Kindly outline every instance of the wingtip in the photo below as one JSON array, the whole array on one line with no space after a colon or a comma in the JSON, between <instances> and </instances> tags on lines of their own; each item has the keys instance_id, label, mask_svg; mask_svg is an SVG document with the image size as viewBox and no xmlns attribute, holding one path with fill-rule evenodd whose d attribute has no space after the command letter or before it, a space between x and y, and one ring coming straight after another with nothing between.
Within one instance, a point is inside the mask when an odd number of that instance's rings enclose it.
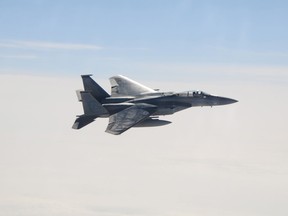
<instances>
[{"instance_id":1,"label":"wingtip","mask_svg":"<svg viewBox=\"0 0 288 216\"><path fill-rule=\"evenodd\" d=\"M72 129L78 130L79 128L79 122L75 122L72 126Z\"/></svg>"},{"instance_id":2,"label":"wingtip","mask_svg":"<svg viewBox=\"0 0 288 216\"><path fill-rule=\"evenodd\" d=\"M105 130L105 132L113 135L119 135L123 133L109 130Z\"/></svg>"}]
</instances>

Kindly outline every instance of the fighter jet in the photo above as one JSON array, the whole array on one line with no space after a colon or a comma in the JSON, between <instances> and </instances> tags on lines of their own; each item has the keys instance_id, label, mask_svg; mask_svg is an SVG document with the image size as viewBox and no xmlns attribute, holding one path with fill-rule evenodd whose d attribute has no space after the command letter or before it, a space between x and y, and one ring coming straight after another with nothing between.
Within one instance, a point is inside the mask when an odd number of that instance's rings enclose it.
<instances>
[{"instance_id":1,"label":"fighter jet","mask_svg":"<svg viewBox=\"0 0 288 216\"><path fill-rule=\"evenodd\" d=\"M201 106L214 106L230 104L237 102L237 100L218 96L214 96L199 90L194 91L176 92L163 92L145 86L124 76L120 75L114 76L110 78L111 88L111 96L98 84L92 79L91 75L81 75L84 87L84 91L80 90L76 91L79 101L82 102L84 114L78 116L72 127L74 129L79 129L91 123L97 118L104 118L109 117L109 121L106 132L116 135L121 134L132 127L148 127L166 125L171 123L170 121L159 119L159 116L171 115L177 112L192 107Z\"/></svg>"}]
</instances>

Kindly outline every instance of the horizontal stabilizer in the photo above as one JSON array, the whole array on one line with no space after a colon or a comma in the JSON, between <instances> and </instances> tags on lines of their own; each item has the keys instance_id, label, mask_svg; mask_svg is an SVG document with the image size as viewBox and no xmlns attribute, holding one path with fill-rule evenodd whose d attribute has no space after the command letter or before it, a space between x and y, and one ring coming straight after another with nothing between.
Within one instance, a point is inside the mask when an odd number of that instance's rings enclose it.
<instances>
[{"instance_id":1,"label":"horizontal stabilizer","mask_svg":"<svg viewBox=\"0 0 288 216\"><path fill-rule=\"evenodd\" d=\"M95 118L90 116L86 116L84 115L79 117L75 120L75 121L72 127L74 129L80 129L85 126L93 122Z\"/></svg>"}]
</instances>

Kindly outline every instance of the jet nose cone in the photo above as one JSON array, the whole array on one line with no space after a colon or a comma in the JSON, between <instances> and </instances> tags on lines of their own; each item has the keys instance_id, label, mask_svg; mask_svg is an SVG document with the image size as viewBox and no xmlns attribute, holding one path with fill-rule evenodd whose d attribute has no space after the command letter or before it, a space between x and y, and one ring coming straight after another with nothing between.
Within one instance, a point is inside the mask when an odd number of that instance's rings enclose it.
<instances>
[{"instance_id":1,"label":"jet nose cone","mask_svg":"<svg viewBox=\"0 0 288 216\"><path fill-rule=\"evenodd\" d=\"M239 101L234 99L228 98L226 98L226 103L229 104L235 103Z\"/></svg>"},{"instance_id":2,"label":"jet nose cone","mask_svg":"<svg viewBox=\"0 0 288 216\"><path fill-rule=\"evenodd\" d=\"M218 101L219 105L225 105L234 103L239 102L237 100L229 98L222 97L218 97Z\"/></svg>"}]
</instances>

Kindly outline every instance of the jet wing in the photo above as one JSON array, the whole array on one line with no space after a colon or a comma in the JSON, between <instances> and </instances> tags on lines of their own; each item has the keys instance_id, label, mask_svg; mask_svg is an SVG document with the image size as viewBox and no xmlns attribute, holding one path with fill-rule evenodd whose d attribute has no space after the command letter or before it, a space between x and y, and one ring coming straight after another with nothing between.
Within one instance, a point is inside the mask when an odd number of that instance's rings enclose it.
<instances>
[{"instance_id":1,"label":"jet wing","mask_svg":"<svg viewBox=\"0 0 288 216\"><path fill-rule=\"evenodd\" d=\"M151 93L156 92L156 91L139 83L128 78L120 75L116 76L114 76L110 78L111 88L111 95L112 97L123 96L134 96L139 95L145 93Z\"/></svg>"},{"instance_id":2,"label":"jet wing","mask_svg":"<svg viewBox=\"0 0 288 216\"><path fill-rule=\"evenodd\" d=\"M116 135L118 135L124 132L138 123L148 118L151 114L155 112L157 107L153 105L147 104L137 104L133 106L132 106L113 115L109 117L109 123L107 127L106 132Z\"/></svg>"}]
</instances>

